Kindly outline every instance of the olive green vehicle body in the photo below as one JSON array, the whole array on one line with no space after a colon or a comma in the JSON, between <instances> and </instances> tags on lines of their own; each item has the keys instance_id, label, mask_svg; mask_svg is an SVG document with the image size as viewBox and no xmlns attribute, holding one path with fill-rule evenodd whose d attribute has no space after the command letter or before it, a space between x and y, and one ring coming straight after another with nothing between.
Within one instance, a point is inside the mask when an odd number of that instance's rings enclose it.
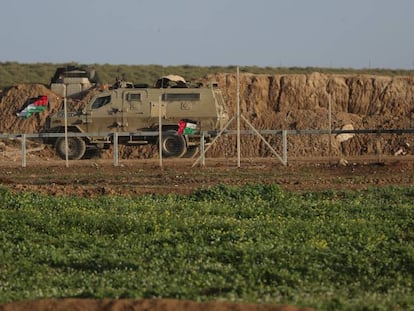
<instances>
[{"instance_id":1,"label":"olive green vehicle body","mask_svg":"<svg viewBox=\"0 0 414 311\"><path fill-rule=\"evenodd\" d=\"M118 137L118 143L128 145L155 144L159 145L159 136L154 134L159 132L160 119L164 137L170 137L171 147L180 149L176 151L166 150L162 149L165 156L182 157L190 150L194 150L200 143L200 132L208 132L206 139L208 143L212 136L223 128L228 121L228 116L220 89L214 85L206 87L170 87L166 88L146 87L135 87L130 84L120 84L118 88L100 91L79 111L66 113L67 127L69 133L84 133L85 135L70 139L68 149L69 159L79 159L84 156L86 148L108 149L113 142L114 133L121 133ZM54 133L63 133L65 129L65 112L61 110L49 116L45 132ZM177 135L178 123L183 120L196 124L196 131L191 135ZM48 138L45 142L54 144L60 157L65 158L66 143L64 150L61 136L60 138ZM76 149L71 151L71 147Z\"/></svg>"}]
</instances>

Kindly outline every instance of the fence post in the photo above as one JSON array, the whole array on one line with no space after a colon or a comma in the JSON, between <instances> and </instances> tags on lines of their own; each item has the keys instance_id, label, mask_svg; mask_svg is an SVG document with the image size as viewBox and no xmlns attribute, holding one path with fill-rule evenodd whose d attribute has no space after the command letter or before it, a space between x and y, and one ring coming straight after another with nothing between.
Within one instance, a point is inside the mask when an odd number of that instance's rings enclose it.
<instances>
[{"instance_id":1,"label":"fence post","mask_svg":"<svg viewBox=\"0 0 414 311\"><path fill-rule=\"evenodd\" d=\"M205 140L205 132L203 131L201 132L200 143L200 154L202 158L201 159L201 164L204 168L205 164L205 144L204 146Z\"/></svg>"},{"instance_id":2,"label":"fence post","mask_svg":"<svg viewBox=\"0 0 414 311\"><path fill-rule=\"evenodd\" d=\"M119 166L119 162L118 147L118 134L119 133L115 132L113 137L114 151L113 150L114 156L114 165L115 167Z\"/></svg>"},{"instance_id":3,"label":"fence post","mask_svg":"<svg viewBox=\"0 0 414 311\"><path fill-rule=\"evenodd\" d=\"M26 167L26 134L22 134L21 142L22 152L21 156L22 158L22 167Z\"/></svg>"},{"instance_id":4,"label":"fence post","mask_svg":"<svg viewBox=\"0 0 414 311\"><path fill-rule=\"evenodd\" d=\"M287 130L283 130L282 133L282 137L283 153L282 155L283 163L286 167L287 163Z\"/></svg>"}]
</instances>

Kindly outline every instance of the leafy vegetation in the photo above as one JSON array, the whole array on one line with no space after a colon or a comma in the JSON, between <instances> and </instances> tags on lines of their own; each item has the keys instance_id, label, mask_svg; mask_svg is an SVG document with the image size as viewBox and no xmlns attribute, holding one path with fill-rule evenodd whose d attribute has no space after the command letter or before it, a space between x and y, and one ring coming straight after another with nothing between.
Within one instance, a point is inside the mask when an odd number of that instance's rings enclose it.
<instances>
[{"instance_id":1,"label":"leafy vegetation","mask_svg":"<svg viewBox=\"0 0 414 311\"><path fill-rule=\"evenodd\" d=\"M152 85L158 77L168 74L176 74L184 76L188 80L192 80L199 79L208 74L236 72L236 66L228 66L224 67L218 66L205 67L189 65L175 66L147 65L126 65L96 64L88 64L89 67L95 68L102 82L106 84L112 84L117 77L137 83L145 83ZM38 83L48 85L56 69L68 65L81 65L76 63L61 64L45 63L33 63L29 64L13 62L0 62L0 90L20 83ZM296 67L264 67L251 66L240 68L241 72L247 72L259 74L303 74L315 72L345 74L354 74L397 75L406 75L410 76L414 75L414 70L371 69L333 68L324 68L308 67L304 68Z\"/></svg>"},{"instance_id":2,"label":"leafy vegetation","mask_svg":"<svg viewBox=\"0 0 414 311\"><path fill-rule=\"evenodd\" d=\"M285 303L310 306L323 310L409 310L414 304L413 288L414 280L414 189L390 187L350 192L310 192L299 194L284 191L274 185L251 185L240 188L223 186L200 190L190 196L168 195L164 196L150 195L133 198L127 197L110 197L90 198L45 196L29 193L14 194L8 190L0 189L0 303L25 299L60 297L122 298L129 297L163 297L199 300L222 299L247 302Z\"/></svg>"}]
</instances>

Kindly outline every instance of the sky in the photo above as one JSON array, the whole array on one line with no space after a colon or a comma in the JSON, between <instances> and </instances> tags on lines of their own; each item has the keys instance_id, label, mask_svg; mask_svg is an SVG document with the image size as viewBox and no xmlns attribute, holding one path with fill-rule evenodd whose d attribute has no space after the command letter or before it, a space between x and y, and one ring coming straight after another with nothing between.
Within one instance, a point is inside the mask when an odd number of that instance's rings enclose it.
<instances>
[{"instance_id":1,"label":"sky","mask_svg":"<svg viewBox=\"0 0 414 311\"><path fill-rule=\"evenodd\" d=\"M244 0L173 0L0 0L0 62L16 61L22 63L63 63L72 62L87 64L177 65L216 66L303 67L414 69L414 42L412 33L414 29L414 0Z\"/></svg>"}]
</instances>

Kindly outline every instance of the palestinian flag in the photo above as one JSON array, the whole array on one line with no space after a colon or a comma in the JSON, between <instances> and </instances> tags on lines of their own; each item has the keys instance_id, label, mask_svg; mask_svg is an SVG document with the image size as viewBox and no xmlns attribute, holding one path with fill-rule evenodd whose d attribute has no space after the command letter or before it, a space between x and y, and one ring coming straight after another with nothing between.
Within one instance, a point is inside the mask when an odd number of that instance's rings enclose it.
<instances>
[{"instance_id":1,"label":"palestinian flag","mask_svg":"<svg viewBox=\"0 0 414 311\"><path fill-rule=\"evenodd\" d=\"M197 128L197 124L196 123L183 120L180 120L178 124L178 132L176 132L180 135L189 135L194 134Z\"/></svg>"},{"instance_id":2,"label":"palestinian flag","mask_svg":"<svg viewBox=\"0 0 414 311\"><path fill-rule=\"evenodd\" d=\"M18 113L17 114L18 117L27 118L29 118L33 113L37 113L42 112L46 110L48 106L48 97L44 95L42 95L35 98L31 98L27 101L24 109Z\"/></svg>"}]
</instances>

